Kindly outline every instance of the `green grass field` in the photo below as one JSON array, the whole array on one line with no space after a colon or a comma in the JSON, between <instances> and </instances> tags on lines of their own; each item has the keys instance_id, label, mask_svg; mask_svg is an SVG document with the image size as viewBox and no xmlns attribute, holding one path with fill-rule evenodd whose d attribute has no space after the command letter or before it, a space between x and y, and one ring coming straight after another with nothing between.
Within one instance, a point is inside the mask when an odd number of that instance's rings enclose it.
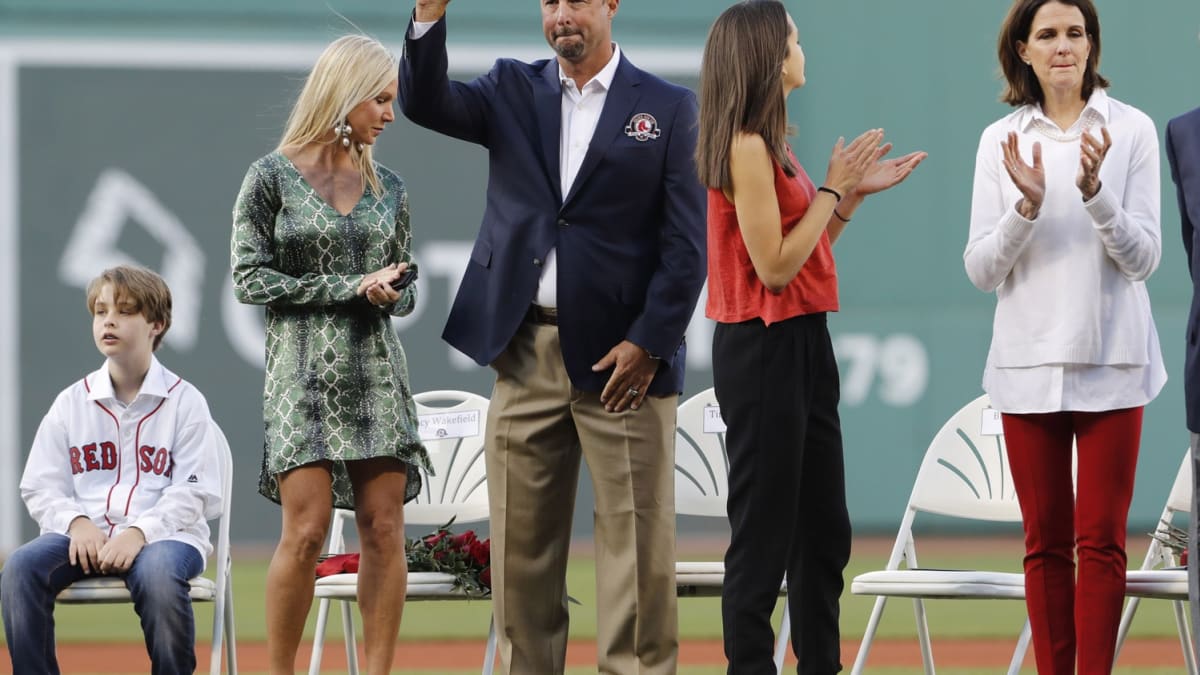
<instances>
[{"instance_id":1,"label":"green grass field","mask_svg":"<svg viewBox=\"0 0 1200 675\"><path fill-rule=\"evenodd\" d=\"M941 601L926 602L931 633L935 641L940 638L994 638L1015 641L1026 617L1022 601ZM407 605L400 637L401 641L454 640L481 640L486 637L490 616L490 603L486 601L459 602L412 602ZM61 606L56 613L58 641L62 644L111 641L140 642L141 638L136 616L129 606L115 605ZM265 641L263 601L267 560L235 560L234 580L235 616L239 644ZM569 591L581 604L571 606L571 638L595 638L594 560L574 555L568 574ZM680 598L680 639L716 639L721 636L719 600L715 598ZM1130 632L1133 637L1168 637L1176 635L1170 604L1163 601L1144 601ZM1019 570L1019 557L1007 561L991 553L967 550L922 562L947 567ZM880 625L879 637L916 638L911 601L892 599ZM846 639L861 639L874 598L852 596L847 589L842 605L842 633ZM856 554L845 574L847 581L861 572L881 568L887 560L879 554ZM196 610L199 635L203 640L212 617L212 604L198 604ZM679 672L686 675L714 675L725 672L722 667L683 667ZM915 675L920 669L871 668L870 672L885 675ZM340 643L340 627L335 611L329 637ZM939 671L955 675L986 671L946 668ZM1138 674L1178 672L1179 668L1157 670L1140 668ZM306 639L310 639L316 611L311 611ZM405 675L419 675L435 671L397 670ZM703 560L706 556L685 554L684 559ZM843 654L848 667L855 655ZM569 671L573 675L590 671L577 669ZM1141 542L1130 541L1133 552ZM1118 668L1117 673L1135 672Z\"/></svg>"}]
</instances>

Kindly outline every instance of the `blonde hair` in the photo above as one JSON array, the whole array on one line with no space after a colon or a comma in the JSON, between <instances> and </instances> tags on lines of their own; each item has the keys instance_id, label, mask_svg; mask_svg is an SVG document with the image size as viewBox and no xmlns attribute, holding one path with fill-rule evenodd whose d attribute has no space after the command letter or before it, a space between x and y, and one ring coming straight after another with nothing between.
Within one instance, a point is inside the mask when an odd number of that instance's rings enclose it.
<instances>
[{"instance_id":1,"label":"blonde hair","mask_svg":"<svg viewBox=\"0 0 1200 675\"><path fill-rule=\"evenodd\" d=\"M378 40L362 35L347 35L336 40L325 49L312 68L292 110L278 149L322 142L335 124L345 121L349 113L359 104L376 96L398 77L398 61ZM361 151L351 148L364 183L377 195L382 193L380 182L374 168L371 145L365 145ZM341 142L337 137L332 142Z\"/></svg>"},{"instance_id":2,"label":"blonde hair","mask_svg":"<svg viewBox=\"0 0 1200 675\"><path fill-rule=\"evenodd\" d=\"M128 305L131 311L141 314L150 323L162 322L162 331L154 338L152 349L157 350L171 324L172 318L172 301L170 289L162 277L153 271L143 267L128 265L120 265L103 271L89 283L87 290L87 307L90 314L95 315L95 304L105 285L112 285L113 300L120 305Z\"/></svg>"}]
</instances>

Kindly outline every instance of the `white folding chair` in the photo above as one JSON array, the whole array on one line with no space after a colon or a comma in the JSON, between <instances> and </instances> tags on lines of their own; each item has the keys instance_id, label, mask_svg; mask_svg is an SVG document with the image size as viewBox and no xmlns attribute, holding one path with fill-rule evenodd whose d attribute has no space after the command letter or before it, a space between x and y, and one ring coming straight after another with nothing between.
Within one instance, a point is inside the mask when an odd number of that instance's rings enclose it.
<instances>
[{"instance_id":1,"label":"white folding chair","mask_svg":"<svg viewBox=\"0 0 1200 675\"><path fill-rule=\"evenodd\" d=\"M727 518L726 505L729 463L725 447L725 428L713 389L709 388L693 396L680 405L677 415L677 429L675 445L675 506L677 515L688 515ZM678 561L676 565L677 594L681 597L720 597L724 580L724 563L720 561L704 562ZM785 603L782 622L777 638L775 654L776 671L782 673L784 657L790 640L788 611ZM786 594L786 582L781 588L781 594Z\"/></svg>"},{"instance_id":2,"label":"white folding chair","mask_svg":"<svg viewBox=\"0 0 1200 675\"><path fill-rule=\"evenodd\" d=\"M217 424L212 422L214 434L220 445L222 492L222 506L218 522L214 564L209 567L213 569L215 579L199 576L190 580L189 595L193 602L214 602L210 663L210 674L217 675L221 674L223 638L225 644L226 672L232 675L237 674L236 647L232 587L232 567L229 542L229 526L231 514L232 476L233 471L231 451L226 438ZM77 581L60 593L56 599L59 604L131 603L132 599L123 579L112 576L100 576Z\"/></svg>"},{"instance_id":3,"label":"white folding chair","mask_svg":"<svg viewBox=\"0 0 1200 675\"><path fill-rule=\"evenodd\" d=\"M862 673L888 596L913 598L920 645L925 672L932 675L934 667L923 598L991 599L1024 599L1024 574L977 570L939 570L919 569L912 529L917 513L928 513L974 520L1021 523L1021 514L1011 478L1003 438L998 429L988 429L996 433L983 434L983 415L993 413L986 395L974 400L955 413L940 429L926 451L885 570L865 573L854 578L850 590L855 594L877 596L852 672L856 675ZM1015 675L1019 670L1030 640L1029 624L1026 620L1008 672Z\"/></svg>"},{"instance_id":4,"label":"white folding chair","mask_svg":"<svg viewBox=\"0 0 1200 675\"><path fill-rule=\"evenodd\" d=\"M431 391L415 394L421 438L427 449L435 472L435 476L425 476L421 493L405 507L405 523L411 525L442 526L453 518L456 524L487 521L489 516L483 434L489 400L475 394L458 391ZM337 574L317 579L314 596L320 600L309 671L311 675L319 673L330 603L333 599L340 602L349 674L354 675L358 672L356 640L351 603L358 598L357 574ZM463 600L481 600L455 587L453 575L431 572L409 572L406 601ZM327 553L336 554L345 552L344 528L354 523L354 512L335 508ZM494 617L490 626L482 673L488 675L492 674L496 653Z\"/></svg>"},{"instance_id":5,"label":"white folding chair","mask_svg":"<svg viewBox=\"0 0 1200 675\"><path fill-rule=\"evenodd\" d=\"M1197 675L1196 659L1192 649L1191 630L1187 617L1188 583L1186 567L1180 566L1172 549L1153 538L1140 569L1127 571L1126 594L1129 598L1119 626L1116 650L1118 658L1142 597L1171 600L1186 668L1189 675ZM1155 530L1156 535L1164 537L1180 513L1185 526L1190 513L1193 483L1190 450L1185 450L1184 457Z\"/></svg>"}]
</instances>

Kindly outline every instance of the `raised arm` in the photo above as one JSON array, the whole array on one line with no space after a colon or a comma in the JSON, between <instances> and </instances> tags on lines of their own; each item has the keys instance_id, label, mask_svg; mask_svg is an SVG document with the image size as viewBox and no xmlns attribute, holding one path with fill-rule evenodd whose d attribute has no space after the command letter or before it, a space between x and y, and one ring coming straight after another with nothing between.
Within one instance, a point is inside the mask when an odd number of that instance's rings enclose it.
<instances>
[{"instance_id":1,"label":"raised arm","mask_svg":"<svg viewBox=\"0 0 1200 675\"><path fill-rule=\"evenodd\" d=\"M775 186L775 170L771 155L761 135L744 133L734 138L730 154L731 190L740 230L756 274L769 291L779 293L799 272L812 253L831 220L838 198L825 191L819 192L797 224L784 236L782 232L782 218ZM882 130L871 130L861 135L847 146L840 138L831 157L825 185L841 195L848 195L854 190L876 158L882 139Z\"/></svg>"},{"instance_id":2,"label":"raised arm","mask_svg":"<svg viewBox=\"0 0 1200 675\"><path fill-rule=\"evenodd\" d=\"M469 83L449 80L446 46L447 29L445 13L448 0L418 0L407 32L404 51L399 70L399 94L401 110L413 122L428 129L473 143L488 146L487 122L498 69ZM417 26L427 22L436 22L431 26Z\"/></svg>"},{"instance_id":3,"label":"raised arm","mask_svg":"<svg viewBox=\"0 0 1200 675\"><path fill-rule=\"evenodd\" d=\"M1127 173L1123 195L1119 194L1101 182L1099 188L1084 205L1092 219L1094 229L1109 257L1128 280L1139 281L1147 279L1157 267L1161 258L1160 201L1160 165L1157 135L1152 121L1146 116L1127 132L1133 134L1129 167L1113 166L1107 170ZM1111 141L1107 129L1102 129L1103 143L1085 132L1081 141L1081 160L1085 166L1094 161L1097 172Z\"/></svg>"},{"instance_id":4,"label":"raised arm","mask_svg":"<svg viewBox=\"0 0 1200 675\"><path fill-rule=\"evenodd\" d=\"M1014 137L1003 138L990 128L982 134L977 154L972 197L969 238L964 253L964 264L968 277L976 287L985 292L992 292L1008 277L1021 253L1032 237L1041 201L1025 198L1012 205L1005 203L1002 189L1003 181L1014 180L1014 172L1020 177L1027 191L1036 192L1038 180L1044 195L1044 177L1039 144L1034 144L1032 165L1026 164L1020 154Z\"/></svg>"}]
</instances>

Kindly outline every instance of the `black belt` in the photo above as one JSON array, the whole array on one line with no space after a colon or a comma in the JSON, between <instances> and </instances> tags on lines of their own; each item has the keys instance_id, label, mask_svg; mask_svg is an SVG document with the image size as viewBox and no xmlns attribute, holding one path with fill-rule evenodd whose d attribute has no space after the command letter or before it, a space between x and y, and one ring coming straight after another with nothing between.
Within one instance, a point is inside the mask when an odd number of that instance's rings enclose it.
<instances>
[{"instance_id":1,"label":"black belt","mask_svg":"<svg viewBox=\"0 0 1200 675\"><path fill-rule=\"evenodd\" d=\"M556 308L548 308L533 304L530 307L525 316L526 321L532 323L545 325L558 326L557 312Z\"/></svg>"}]
</instances>

